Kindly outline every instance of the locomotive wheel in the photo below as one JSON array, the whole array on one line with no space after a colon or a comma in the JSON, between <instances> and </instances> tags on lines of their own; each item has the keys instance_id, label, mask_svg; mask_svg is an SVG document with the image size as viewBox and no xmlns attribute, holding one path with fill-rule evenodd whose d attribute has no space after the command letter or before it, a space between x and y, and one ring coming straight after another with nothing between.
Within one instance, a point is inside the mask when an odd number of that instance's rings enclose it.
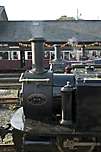
<instances>
[{"instance_id":1,"label":"locomotive wheel","mask_svg":"<svg viewBox=\"0 0 101 152\"><path fill-rule=\"evenodd\" d=\"M99 142L92 142L88 141L90 142L84 141L78 141L81 139L77 138L73 138L71 137L69 138L58 136L56 138L56 144L58 151L59 152L101 152L101 143Z\"/></svg>"}]
</instances>

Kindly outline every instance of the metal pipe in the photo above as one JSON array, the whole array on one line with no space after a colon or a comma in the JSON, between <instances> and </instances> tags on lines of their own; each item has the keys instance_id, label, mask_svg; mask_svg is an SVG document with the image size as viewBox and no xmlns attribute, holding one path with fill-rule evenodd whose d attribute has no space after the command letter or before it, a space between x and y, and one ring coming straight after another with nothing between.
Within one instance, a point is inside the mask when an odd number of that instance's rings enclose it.
<instances>
[{"instance_id":1,"label":"metal pipe","mask_svg":"<svg viewBox=\"0 0 101 152\"><path fill-rule=\"evenodd\" d=\"M43 64L43 44L45 40L42 38L36 38L31 40L32 55L32 70L35 72L40 73L44 71Z\"/></svg>"},{"instance_id":2,"label":"metal pipe","mask_svg":"<svg viewBox=\"0 0 101 152\"><path fill-rule=\"evenodd\" d=\"M59 44L55 44L54 47L55 55L55 59L53 60L60 60L61 58L61 48Z\"/></svg>"}]
</instances>

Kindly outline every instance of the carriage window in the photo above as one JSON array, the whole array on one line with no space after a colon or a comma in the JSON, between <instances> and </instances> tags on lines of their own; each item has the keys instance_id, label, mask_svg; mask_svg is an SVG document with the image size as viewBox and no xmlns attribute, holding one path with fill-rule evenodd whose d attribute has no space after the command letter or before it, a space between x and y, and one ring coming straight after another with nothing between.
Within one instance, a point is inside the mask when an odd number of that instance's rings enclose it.
<instances>
[{"instance_id":1,"label":"carriage window","mask_svg":"<svg viewBox=\"0 0 101 152\"><path fill-rule=\"evenodd\" d=\"M32 59L32 52L28 52L27 55L28 59Z\"/></svg>"},{"instance_id":2,"label":"carriage window","mask_svg":"<svg viewBox=\"0 0 101 152\"><path fill-rule=\"evenodd\" d=\"M13 59L18 59L18 53L17 52L13 52Z\"/></svg>"},{"instance_id":3,"label":"carriage window","mask_svg":"<svg viewBox=\"0 0 101 152\"><path fill-rule=\"evenodd\" d=\"M70 60L68 59L70 59L70 53L69 52L65 52L64 59Z\"/></svg>"},{"instance_id":4,"label":"carriage window","mask_svg":"<svg viewBox=\"0 0 101 152\"><path fill-rule=\"evenodd\" d=\"M8 59L8 52L0 52L0 59Z\"/></svg>"}]
</instances>

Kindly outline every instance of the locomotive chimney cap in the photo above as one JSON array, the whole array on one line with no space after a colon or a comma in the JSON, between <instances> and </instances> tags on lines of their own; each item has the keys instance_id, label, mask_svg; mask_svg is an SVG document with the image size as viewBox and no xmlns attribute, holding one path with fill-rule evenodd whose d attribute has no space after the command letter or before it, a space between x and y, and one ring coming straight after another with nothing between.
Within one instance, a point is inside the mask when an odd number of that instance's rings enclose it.
<instances>
[{"instance_id":1,"label":"locomotive chimney cap","mask_svg":"<svg viewBox=\"0 0 101 152\"><path fill-rule=\"evenodd\" d=\"M42 37L37 37L29 39L29 42L34 42L38 41L41 42L45 42L45 39Z\"/></svg>"}]
</instances>

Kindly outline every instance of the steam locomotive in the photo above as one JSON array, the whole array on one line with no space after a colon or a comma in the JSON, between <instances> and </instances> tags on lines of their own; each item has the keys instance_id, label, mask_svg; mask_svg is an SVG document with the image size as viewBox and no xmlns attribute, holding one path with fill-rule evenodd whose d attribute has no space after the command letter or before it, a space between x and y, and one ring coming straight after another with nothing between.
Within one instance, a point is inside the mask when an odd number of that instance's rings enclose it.
<instances>
[{"instance_id":1,"label":"steam locomotive","mask_svg":"<svg viewBox=\"0 0 101 152\"><path fill-rule=\"evenodd\" d=\"M57 70L56 65L59 69L58 63L57 65L55 61L53 68L48 70L44 69L42 65L43 53L43 48L44 38L36 38L31 40L32 56L32 69L28 70L21 74L21 76L19 80L22 84L22 86L19 94L19 98L21 105L14 114L11 120L11 126L13 127L12 134L14 143L16 148L16 152L20 152L45 151L61 152L76 151L87 151L92 152L96 150L101 151L101 73L101 67L97 65L91 66L92 65L85 66L87 65L77 65L73 67L73 73L66 74ZM65 66L65 64L60 63L62 64L62 70Z\"/></svg>"}]
</instances>

